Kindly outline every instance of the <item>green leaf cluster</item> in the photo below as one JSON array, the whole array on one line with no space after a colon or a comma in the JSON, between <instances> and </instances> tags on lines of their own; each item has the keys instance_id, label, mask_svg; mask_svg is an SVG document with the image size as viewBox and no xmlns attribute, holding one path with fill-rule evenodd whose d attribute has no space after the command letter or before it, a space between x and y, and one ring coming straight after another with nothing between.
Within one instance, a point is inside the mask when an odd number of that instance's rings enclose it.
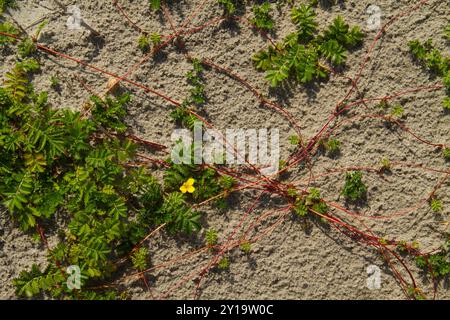
<instances>
[{"instance_id":1,"label":"green leaf cluster","mask_svg":"<svg viewBox=\"0 0 450 320\"><path fill-rule=\"evenodd\" d=\"M200 106L206 102L204 78L202 76L204 69L199 59L193 59L192 64L193 62L193 70L188 72L186 76L188 83L193 87L190 90L190 94L185 103L189 105L193 105Z\"/></svg>"},{"instance_id":2,"label":"green leaf cluster","mask_svg":"<svg viewBox=\"0 0 450 320\"><path fill-rule=\"evenodd\" d=\"M217 171L211 168L206 168L199 165L189 164L177 164L171 163L171 166L165 171L164 178L164 183L166 190L170 192L174 191L178 191L185 181L186 181L190 178L195 178L195 190L190 198L196 202L202 202L232 188L235 183L234 179L228 176L222 176L217 173Z\"/></svg>"},{"instance_id":3,"label":"green leaf cluster","mask_svg":"<svg viewBox=\"0 0 450 320\"><path fill-rule=\"evenodd\" d=\"M315 188L311 188L306 196L297 197L295 201L294 208L295 213L300 217L306 217L309 211L315 212L321 214L325 214L328 212L328 208L327 204L323 201L321 197L320 190Z\"/></svg>"},{"instance_id":4,"label":"green leaf cluster","mask_svg":"<svg viewBox=\"0 0 450 320\"><path fill-rule=\"evenodd\" d=\"M0 24L0 32L8 33L9 34L13 35L17 35L20 33L19 32L13 25L8 22L5 22ZM8 36L0 35L0 47L8 44L12 44L16 43L16 39ZM1 3L0 5L1 7Z\"/></svg>"},{"instance_id":5,"label":"green leaf cluster","mask_svg":"<svg viewBox=\"0 0 450 320\"><path fill-rule=\"evenodd\" d=\"M344 187L341 193L347 200L352 201L362 200L366 197L367 189L365 185L362 180L363 175L361 171L351 172L346 174L345 182Z\"/></svg>"},{"instance_id":6,"label":"green leaf cluster","mask_svg":"<svg viewBox=\"0 0 450 320\"><path fill-rule=\"evenodd\" d=\"M450 56L444 56L438 49L434 48L431 38L426 41L424 42L417 40L412 40L408 42L408 46L411 54L418 63L431 72L443 78L443 83L446 88L447 94L443 101L443 108L446 110L450 110ZM447 26L446 32L448 32L448 28Z\"/></svg>"},{"instance_id":7,"label":"green leaf cluster","mask_svg":"<svg viewBox=\"0 0 450 320\"><path fill-rule=\"evenodd\" d=\"M253 24L257 27L264 30L272 30L274 27L274 21L272 17L271 16L271 9L270 4L269 2L265 2L264 4L258 5L253 6L252 10L253 10L254 17L250 20L252 24Z\"/></svg>"},{"instance_id":8,"label":"green leaf cluster","mask_svg":"<svg viewBox=\"0 0 450 320\"><path fill-rule=\"evenodd\" d=\"M427 256L429 257L420 256L416 257L416 263L418 267L430 273L435 277L439 278L446 277L450 274L450 264L448 260L449 254L448 250L441 250L443 251Z\"/></svg>"},{"instance_id":9,"label":"green leaf cluster","mask_svg":"<svg viewBox=\"0 0 450 320\"><path fill-rule=\"evenodd\" d=\"M4 83L0 90L0 176L0 203L6 207L12 219L25 231L32 232L37 226L53 219L56 212L67 219L67 228L61 235L61 241L53 249L46 268L42 271L35 265L29 272L25 271L14 281L19 295L33 296L45 293L57 298L112 298L115 292L95 292L83 289L75 291L69 290L60 275L64 274L64 268L71 265L79 265L82 276L82 286L110 277L116 269L113 259L130 251L149 231L162 223L167 223L170 232L189 232L200 229L200 213L192 211L180 192L163 195L162 186L147 170L126 165L135 160L137 145L127 138L124 118L126 113L125 106L131 98L127 95L117 97L92 97L91 117L85 117L81 113L64 109L54 109L48 102L46 93L36 94L28 81L29 73L37 71L39 66L35 60L29 59L18 63L7 75ZM136 267L143 268L143 252L139 251L132 259ZM209 175L217 177L209 171L197 179L207 187Z\"/></svg>"},{"instance_id":10,"label":"green leaf cluster","mask_svg":"<svg viewBox=\"0 0 450 320\"><path fill-rule=\"evenodd\" d=\"M311 6L301 5L292 9L291 15L292 21L296 24L297 28L295 32L288 35L279 43L257 53L253 58L254 65L257 70L266 71L266 78L273 87L280 85L283 81L291 77L304 84L327 77L330 69L319 62L321 58L327 59L334 65L340 65L344 64L347 58L348 50L352 49L361 44L363 38L363 34L358 26L351 27L339 16L333 20L332 24L322 34L318 34L315 11Z\"/></svg>"}]
</instances>

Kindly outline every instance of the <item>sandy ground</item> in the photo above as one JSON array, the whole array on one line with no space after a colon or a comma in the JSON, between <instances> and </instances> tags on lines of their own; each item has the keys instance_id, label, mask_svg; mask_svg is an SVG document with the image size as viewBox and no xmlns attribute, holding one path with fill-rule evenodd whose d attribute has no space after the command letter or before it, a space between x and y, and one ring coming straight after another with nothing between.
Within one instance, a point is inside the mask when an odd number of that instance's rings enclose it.
<instances>
[{"instance_id":1,"label":"sandy ground","mask_svg":"<svg viewBox=\"0 0 450 320\"><path fill-rule=\"evenodd\" d=\"M318 224L306 232L298 220L289 215L281 225L255 245L249 255L235 249L229 253L231 263L229 271L210 271L203 280L199 298L211 299L401 299L405 297L389 269L376 252L358 244L332 229L327 229ZM184 40L191 56L210 59L218 65L232 69L272 99L281 103L297 119L305 139L312 137L321 128L348 87L348 82L341 77L331 77L329 81L306 88L296 84L276 91L270 90L264 76L252 68L251 55L268 45L265 39L245 26L235 27L222 24L208 27ZM102 36L96 38L87 30L67 30L66 23L68 15L60 11L53 1L28 1L19 1L20 9L11 13L14 19L32 33L35 28L32 24L41 17L51 18L41 38L41 43L61 52L81 59L114 73L122 74L145 56L136 47L139 32L129 25L110 1L61 1L64 5L77 4L84 20ZM410 59L407 44L408 40L432 38L439 49L448 51L445 40L441 35L450 15L449 1L431 0L419 9L395 22L379 42L360 80L359 88L364 97L380 97L407 89L438 82ZM383 158L443 169L449 168L438 150L418 142L401 130L387 127L381 120L366 120L349 123L335 131L342 144L340 156L332 158L321 154L312 160L314 174L319 174L329 169L377 164ZM227 75L208 69L205 73L207 102L204 108L208 120L218 128L276 128L280 130L281 154L284 158L293 150L287 139L296 132L280 114L260 105L252 93ZM395 168L391 174L382 178L376 174L365 174L364 179L369 189L367 205L359 208L361 214L387 215L415 206L431 191L442 175L411 168ZM57 107L79 109L90 94L80 83L80 79L96 92L103 91L107 78L62 59L41 54L42 73L35 77L34 84L38 90L48 90L50 101ZM445 228L441 222L448 218L450 207L450 183L448 179L437 192L445 207L443 214L434 214L426 204L408 214L387 220L363 219L379 236L409 241L418 241L423 249L434 249L443 243ZM15 297L11 281L19 272L35 263L45 264L45 250L40 244L14 228L3 211L0 218L0 298L10 299ZM441 108L444 90L406 94L397 100L406 109L402 121L419 136L436 143L450 143L449 130L450 118ZM160 56L145 63L131 76L133 80L156 89L179 101L185 97L189 89L183 76L192 67L182 53L170 46ZM148 292L140 281L123 283L133 299L168 298L192 298L196 282L191 280L176 288L178 281L208 263L211 253L204 253L183 262L148 274L153 293ZM170 136L175 127L168 116L172 106L156 96L122 85L134 94L134 101L129 109L128 122L136 135L171 146ZM221 241L225 239L251 204L254 193L243 192L233 196L229 210L220 211L205 207L205 226L218 229ZM162 232L149 241L153 266L167 261L202 245L203 231L194 239L174 238ZM171 28L162 15L150 12L145 0L118 1L136 24L146 31L170 34ZM317 10L319 26L323 26L340 14L352 25L357 24L365 29L368 15L365 10L373 1L360 0ZM316 180L314 185L320 188L325 199L345 204L339 195L345 174L335 174ZM376 32L365 30L367 36L362 48L350 53L344 75L355 76ZM202 0L173 1L169 6L175 25L180 26ZM418 1L378 0L384 22ZM294 29L286 7L280 11L274 10L276 29L272 37L279 39ZM199 25L223 12L214 0L209 0L190 26ZM366 285L367 275L366 269L370 264L381 268L381 289L369 290ZM253 214L262 214L266 209L280 206L278 199L265 199ZM375 113L374 104L353 109L349 116ZM437 299L450 299L449 284L441 280ZM411 263L420 286L430 293L431 285ZM295 181L309 177L306 169L298 168L288 178ZM4 50L2 57L1 71L6 70L15 57ZM61 92L50 89L50 75L57 75L61 80ZM259 229L276 221L268 219ZM357 225L357 219L346 218Z\"/></svg>"}]
</instances>

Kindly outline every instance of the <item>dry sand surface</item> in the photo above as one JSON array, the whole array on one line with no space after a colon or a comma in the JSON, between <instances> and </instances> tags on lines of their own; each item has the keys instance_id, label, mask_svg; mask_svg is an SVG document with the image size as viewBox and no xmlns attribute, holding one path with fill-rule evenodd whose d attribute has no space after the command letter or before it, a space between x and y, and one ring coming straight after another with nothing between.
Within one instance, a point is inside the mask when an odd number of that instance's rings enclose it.
<instances>
[{"instance_id":1,"label":"dry sand surface","mask_svg":"<svg viewBox=\"0 0 450 320\"><path fill-rule=\"evenodd\" d=\"M272 232L253 245L251 253L245 254L237 248L229 252L231 264L228 271L210 270L202 280L199 298L211 299L405 299L404 295L391 270L375 250L357 243L334 229L325 227L319 223L306 230L294 215L288 214ZM271 99L278 102L296 118L305 141L317 134L349 87L349 82L341 76L333 76L327 81L305 87L292 82L288 87L272 90L263 76L252 67L251 56L267 46L268 40L244 24L231 25L222 23L213 25L185 38L185 45L191 56L209 60L222 67L230 68ZM446 228L442 221L447 220L450 208L450 180L446 180L436 193L445 205L442 214L433 213L425 199L444 174L403 166L394 168L389 176L366 172L363 179L368 187L367 204L349 208L359 214L355 217L334 213L360 228L365 228L361 221L377 235L393 239L419 242L424 250L438 248L445 240ZM128 23L111 1L61 0L64 5L75 4L80 7L83 20L101 34L97 38L88 30L67 30L66 23L68 17L52 0L42 1L18 1L19 9L10 12L14 19L32 33L37 19L45 17L50 20L40 40L42 44L121 76L144 56L136 45L139 32ZM439 81L412 60L407 45L408 40L433 38L437 48L448 54L448 45L442 35L450 14L448 0L431 0L416 10L396 20L378 42L361 76L359 84L360 98L381 97L413 88L435 84ZM334 132L341 143L341 151L337 158L319 154L310 160L315 175L339 168L377 165L382 158L446 170L450 167L437 148L421 143L405 132L378 119L361 119L345 123ZM286 158L293 149L288 138L295 133L293 127L280 113L260 104L256 96L234 78L208 68L205 72L207 102L203 109L208 121L221 130L228 128L279 128L281 157ZM91 94L80 81L97 93L103 91L107 80L105 76L62 58L40 54L42 72L33 79L36 90L49 90L49 99L54 106L79 110ZM174 237L161 231L148 242L152 265L159 265L203 245L205 229L214 226L223 242L255 199L256 192L244 191L232 195L229 209L202 208L205 214L203 231L193 238ZM10 220L6 212L0 215L0 298L11 299L15 297L11 280L34 263L45 265L46 251L41 244L18 230ZM317 20L321 29L339 14L351 25L360 25L366 35L364 46L350 53L343 75L355 77L377 31L367 30L368 6L375 3L381 10L383 23L418 2L410 0L359 0L342 2L329 8L319 7ZM418 136L435 143L450 144L450 115L444 113L441 103L446 91L442 90L411 92L396 100L405 108L401 121ZM140 281L122 282L121 288L127 288L133 299L168 298L193 298L197 276L177 287L179 281L204 267L212 257L208 251L148 274L153 293L148 292ZM172 106L157 96L145 93L129 84L121 84L122 89L131 91L134 98L128 110L128 123L136 135L168 146L172 145L170 137L175 127L169 116ZM157 57L146 62L131 75L130 79L160 91L178 101L183 100L189 89L184 76L192 66L181 51L170 45ZM221 14L222 10L215 0L180 0L168 4L175 28L180 27L200 3L206 3L187 27L199 25ZM164 15L149 11L146 0L118 1L133 21L145 31L168 35L173 32ZM345 172L315 178L311 186L319 187L325 199L346 205L341 193ZM294 30L288 7L273 9L277 28L270 36L277 40ZM367 267L376 264L381 270L381 289L367 289ZM252 214L257 215L286 204L276 197L266 197ZM420 287L432 294L432 285L411 260L406 258ZM346 117L376 113L375 102L352 108ZM294 170L285 180L307 182L310 172L303 166ZM3 50L0 54L2 75L16 58L13 52ZM437 299L449 299L448 282L439 281ZM61 92L50 89L50 75L61 78ZM256 230L262 230L275 222L279 216L274 216L261 224ZM389 219L372 219L363 216L388 216L403 210L407 211ZM251 6L247 6L245 16L251 17ZM55 240L50 236L50 246Z\"/></svg>"}]
</instances>

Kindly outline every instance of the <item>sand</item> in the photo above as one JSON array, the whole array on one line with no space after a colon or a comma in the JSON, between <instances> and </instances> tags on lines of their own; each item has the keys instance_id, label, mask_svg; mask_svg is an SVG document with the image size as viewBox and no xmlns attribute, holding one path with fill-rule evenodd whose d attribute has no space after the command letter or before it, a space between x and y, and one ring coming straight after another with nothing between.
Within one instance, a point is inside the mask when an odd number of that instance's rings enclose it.
<instances>
[{"instance_id":1,"label":"sand","mask_svg":"<svg viewBox=\"0 0 450 320\"><path fill-rule=\"evenodd\" d=\"M210 270L202 280L198 297L205 299L405 299L404 294L389 268L376 251L355 242L333 229L316 224L306 231L299 220L289 213L271 233L252 246L250 255L235 248L228 253L231 263L228 271ZM305 141L314 136L326 121L350 86L344 77L331 76L329 81L306 87L294 83L287 88L271 91L263 75L252 67L251 56L268 45L267 39L243 25L238 27L223 24L212 25L193 35L185 37L186 48L192 56L209 60L222 67L230 68L274 101L278 102L296 118ZM36 27L33 23L43 17L50 18L39 43L114 73L121 74L144 57L136 46L139 32L127 22L111 1L76 0L86 23L101 34L95 38L89 30L67 30L66 23L68 16L52 1L28 1L19 1L19 10L10 11L13 18L32 34ZM367 204L357 209L361 215L388 215L423 203L420 207L406 214L388 219L363 219L378 236L400 240L417 241L425 251L439 247L444 242L446 229L442 222L450 212L450 183L448 179L437 191L437 196L443 201L444 211L436 215L423 201L443 175L403 166L393 168L391 175L363 174L368 190ZM448 53L448 45L442 35L450 13L448 0L431 0L417 10L395 21L377 44L359 82L359 90L365 98L381 97L412 88L431 85L439 82L412 60L408 52L407 42L412 39L433 39L437 48ZM334 132L341 143L341 154L334 158L321 154L310 160L316 176L331 169L377 165L382 158L446 170L450 167L437 148L417 142L411 135L378 119L364 119L347 123ZM260 104L257 98L237 81L225 74L208 68L205 72L207 102L204 108L208 120L218 129L235 128L279 128L281 155L285 159L293 149L288 138L295 133L293 127L278 113ZM32 79L36 89L49 91L49 100L54 106L79 110L91 94L79 81L98 93L104 90L107 77L61 58L40 54L42 71ZM205 228L195 237L173 237L161 231L148 241L152 265L156 266L202 246L205 230L211 226L218 231L220 240L224 242L255 198L255 192L245 191L233 194L229 209L220 211L212 207L203 207ZM0 213L0 299L15 299L11 280L34 263L45 265L46 251L42 244L17 230L5 211ZM120 288L126 290L132 299L168 298L189 299L194 298L197 276L179 285L179 281L188 275L198 273L212 258L211 252L204 252L187 260L147 273L152 292L147 291L141 280L120 282ZM449 144L450 116L444 113L441 104L445 90L411 92L396 100L405 108L401 121L417 135L435 143ZM128 84L121 84L122 88L130 91L135 98L128 111L127 121L133 133L146 139L170 146L170 137L175 127L168 114L173 106L155 95L145 93ZM189 89L184 76L192 67L181 51L169 45L159 56L144 63L130 78L180 101L186 96ZM317 21L323 27L339 14L352 25L360 25L366 33L364 45L350 54L343 75L354 77L377 32L366 28L368 16L366 9L373 1L344 1L330 8L319 7ZM164 15L150 12L146 0L118 1L134 22L144 30L168 35L173 32ZM189 26L199 25L221 14L222 10L214 0L170 1L169 10L176 26L180 26L201 2L206 3ZM320 188L325 199L344 205L345 201L340 194L346 173L338 173L317 179L313 185ZM419 1L378 0L383 23ZM277 28L271 37L278 40L295 29L289 18L288 6L280 10L273 10ZM372 290L367 287L367 269L371 264L381 268L381 288ZM252 215L257 215L286 204L276 198L266 198ZM425 292L432 293L432 283L407 259L419 285ZM353 108L346 117L376 113L375 103ZM15 59L12 52L2 51L2 75ZM449 299L448 280L439 282L437 299ZM295 181L308 178L308 170L302 167L294 170L288 179ZM61 79L61 90L57 92L49 87L52 74ZM274 216L258 227L260 231L277 220ZM347 217L347 221L359 226L357 217ZM251 16L251 6L246 6L246 16ZM50 246L56 241L50 233ZM66 6L72 1L59 1Z\"/></svg>"}]
</instances>

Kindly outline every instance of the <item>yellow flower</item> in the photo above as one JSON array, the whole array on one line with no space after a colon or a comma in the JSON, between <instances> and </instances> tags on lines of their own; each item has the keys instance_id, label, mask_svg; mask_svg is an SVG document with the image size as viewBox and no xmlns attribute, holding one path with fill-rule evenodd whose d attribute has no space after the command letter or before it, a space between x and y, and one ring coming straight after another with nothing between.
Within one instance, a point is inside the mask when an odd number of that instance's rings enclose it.
<instances>
[{"instance_id":1,"label":"yellow flower","mask_svg":"<svg viewBox=\"0 0 450 320\"><path fill-rule=\"evenodd\" d=\"M189 192L187 193L193 193L195 191L195 187L193 186L195 181L193 178L189 178L180 188L180 191L183 193Z\"/></svg>"}]
</instances>

